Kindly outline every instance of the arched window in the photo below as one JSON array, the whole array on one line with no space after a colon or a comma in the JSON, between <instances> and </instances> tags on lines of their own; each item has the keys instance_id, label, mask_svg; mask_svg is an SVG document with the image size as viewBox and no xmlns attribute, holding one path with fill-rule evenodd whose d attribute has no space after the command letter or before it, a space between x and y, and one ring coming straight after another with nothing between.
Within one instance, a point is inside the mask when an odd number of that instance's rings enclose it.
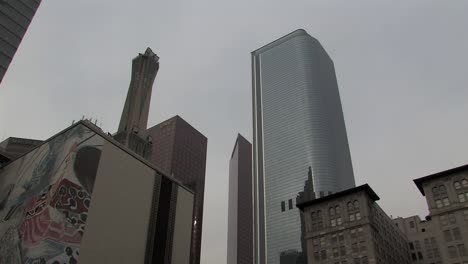
<instances>
[{"instance_id":1,"label":"arched window","mask_svg":"<svg viewBox=\"0 0 468 264\"><path fill-rule=\"evenodd\" d=\"M446 189L444 185L440 185L438 189L439 189L440 196L441 195L446 195L447 194Z\"/></svg>"},{"instance_id":2,"label":"arched window","mask_svg":"<svg viewBox=\"0 0 468 264\"><path fill-rule=\"evenodd\" d=\"M312 212L311 215L311 219L315 219L316 215L315 212Z\"/></svg>"},{"instance_id":3,"label":"arched window","mask_svg":"<svg viewBox=\"0 0 468 264\"><path fill-rule=\"evenodd\" d=\"M468 187L468 181L465 179L464 178L461 182L462 186L464 187Z\"/></svg>"},{"instance_id":4,"label":"arched window","mask_svg":"<svg viewBox=\"0 0 468 264\"><path fill-rule=\"evenodd\" d=\"M336 213L338 216L341 212L340 211L340 207L338 204L335 208Z\"/></svg>"},{"instance_id":5,"label":"arched window","mask_svg":"<svg viewBox=\"0 0 468 264\"><path fill-rule=\"evenodd\" d=\"M330 216L334 216L335 214L335 209L332 207L330 207L329 210L329 214Z\"/></svg>"},{"instance_id":6,"label":"arched window","mask_svg":"<svg viewBox=\"0 0 468 264\"><path fill-rule=\"evenodd\" d=\"M320 218L321 218L321 210L318 210L317 212L317 216L315 217Z\"/></svg>"},{"instance_id":7,"label":"arched window","mask_svg":"<svg viewBox=\"0 0 468 264\"><path fill-rule=\"evenodd\" d=\"M433 195L439 195L439 192L437 187L433 187L432 189Z\"/></svg>"},{"instance_id":8,"label":"arched window","mask_svg":"<svg viewBox=\"0 0 468 264\"><path fill-rule=\"evenodd\" d=\"M349 211L355 210L354 209L353 204L350 202L348 202L347 205Z\"/></svg>"},{"instance_id":9,"label":"arched window","mask_svg":"<svg viewBox=\"0 0 468 264\"><path fill-rule=\"evenodd\" d=\"M359 202L356 200L355 199L354 204L355 209L359 209Z\"/></svg>"},{"instance_id":10,"label":"arched window","mask_svg":"<svg viewBox=\"0 0 468 264\"><path fill-rule=\"evenodd\" d=\"M456 189L460 189L461 187L461 186L460 182L456 181L455 183L454 181L454 188Z\"/></svg>"}]
</instances>

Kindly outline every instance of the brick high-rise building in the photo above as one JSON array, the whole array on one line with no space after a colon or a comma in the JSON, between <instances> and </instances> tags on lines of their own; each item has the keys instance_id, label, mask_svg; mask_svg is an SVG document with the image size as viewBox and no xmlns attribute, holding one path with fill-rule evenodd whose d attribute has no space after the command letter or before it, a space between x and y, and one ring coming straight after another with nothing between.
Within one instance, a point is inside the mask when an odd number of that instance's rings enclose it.
<instances>
[{"instance_id":1,"label":"brick high-rise building","mask_svg":"<svg viewBox=\"0 0 468 264\"><path fill-rule=\"evenodd\" d=\"M229 172L229 187L228 222L227 264L253 264L253 219L252 172L252 145L243 136L239 134L234 147L230 161Z\"/></svg>"},{"instance_id":2,"label":"brick high-rise building","mask_svg":"<svg viewBox=\"0 0 468 264\"><path fill-rule=\"evenodd\" d=\"M21 42L42 0L0 0L0 84Z\"/></svg>"},{"instance_id":3,"label":"brick high-rise building","mask_svg":"<svg viewBox=\"0 0 468 264\"><path fill-rule=\"evenodd\" d=\"M190 263L195 264L200 263L201 240L202 236L203 209L205 178L207 143L207 138L179 116L175 116L147 130L147 134L152 138L152 153L150 161L161 169L193 190L195 194L194 199L194 209Z\"/></svg>"}]
</instances>

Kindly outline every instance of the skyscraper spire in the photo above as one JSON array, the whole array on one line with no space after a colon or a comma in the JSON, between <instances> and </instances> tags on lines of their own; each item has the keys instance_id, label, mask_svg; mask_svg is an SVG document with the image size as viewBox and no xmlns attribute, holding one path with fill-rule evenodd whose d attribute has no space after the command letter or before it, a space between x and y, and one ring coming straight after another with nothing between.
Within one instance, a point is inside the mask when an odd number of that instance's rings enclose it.
<instances>
[{"instance_id":1,"label":"skyscraper spire","mask_svg":"<svg viewBox=\"0 0 468 264\"><path fill-rule=\"evenodd\" d=\"M128 132L144 133L147 127L151 96L152 88L155 78L159 68L159 57L148 47L144 54L140 54L132 60L132 71L131 80L124 108L122 114L118 130L119 133L123 131Z\"/></svg>"},{"instance_id":2,"label":"skyscraper spire","mask_svg":"<svg viewBox=\"0 0 468 264\"><path fill-rule=\"evenodd\" d=\"M132 68L131 79L127 96L121 118L117 133L114 138L121 143L138 154L145 158L151 157L151 138L147 136L146 130L148 120L152 88L155 78L159 68L159 57L148 47L144 54L140 54L132 60Z\"/></svg>"}]
</instances>

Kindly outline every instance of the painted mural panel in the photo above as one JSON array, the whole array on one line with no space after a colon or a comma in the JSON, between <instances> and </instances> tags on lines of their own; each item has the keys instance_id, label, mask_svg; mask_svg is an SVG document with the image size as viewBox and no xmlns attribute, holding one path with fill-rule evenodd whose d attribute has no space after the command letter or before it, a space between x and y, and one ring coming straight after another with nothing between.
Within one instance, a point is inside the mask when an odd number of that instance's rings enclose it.
<instances>
[{"instance_id":1,"label":"painted mural panel","mask_svg":"<svg viewBox=\"0 0 468 264\"><path fill-rule=\"evenodd\" d=\"M93 188L104 139L83 125L80 124L55 137L28 154L10 164L0 171L0 264L14 264L18 263L37 264L50 264L77 263L79 254L80 244L84 231Z\"/></svg>"}]
</instances>

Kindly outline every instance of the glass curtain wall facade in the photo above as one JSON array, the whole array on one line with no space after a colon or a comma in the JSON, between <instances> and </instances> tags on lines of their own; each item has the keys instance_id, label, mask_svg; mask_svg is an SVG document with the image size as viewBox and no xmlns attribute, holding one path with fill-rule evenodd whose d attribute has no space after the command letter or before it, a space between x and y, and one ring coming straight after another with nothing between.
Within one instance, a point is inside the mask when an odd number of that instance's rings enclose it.
<instances>
[{"instance_id":1,"label":"glass curtain wall facade","mask_svg":"<svg viewBox=\"0 0 468 264\"><path fill-rule=\"evenodd\" d=\"M0 84L23 38L42 0L0 0Z\"/></svg>"},{"instance_id":2,"label":"glass curtain wall facade","mask_svg":"<svg viewBox=\"0 0 468 264\"><path fill-rule=\"evenodd\" d=\"M289 256L301 253L301 225L300 214L295 205L295 198L303 189L308 176L308 171L310 166L315 197L319 197L355 186L352 165L342 110L333 62L319 42L302 30L297 30L257 50L252 53L253 93L253 134L254 220L255 261L259 264L279 264L290 260Z\"/></svg>"}]
</instances>

